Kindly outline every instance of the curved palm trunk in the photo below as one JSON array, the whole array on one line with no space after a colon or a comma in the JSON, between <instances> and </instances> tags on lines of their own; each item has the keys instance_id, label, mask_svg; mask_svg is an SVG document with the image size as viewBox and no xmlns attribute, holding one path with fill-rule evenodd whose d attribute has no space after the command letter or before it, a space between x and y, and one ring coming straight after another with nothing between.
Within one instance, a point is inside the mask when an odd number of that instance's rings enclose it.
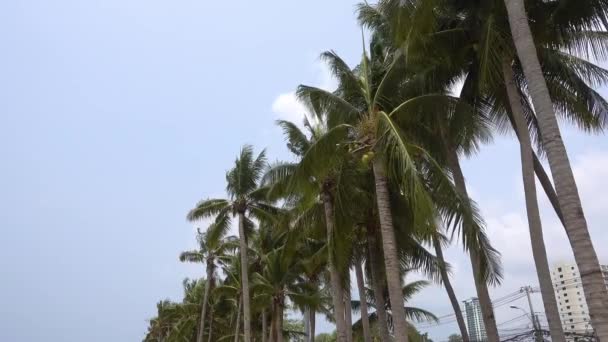
<instances>
[{"instance_id":1,"label":"curved palm trunk","mask_svg":"<svg viewBox=\"0 0 608 342\"><path fill-rule=\"evenodd\" d=\"M347 288L345 292L344 300L345 304L345 323L347 331L346 330L347 336L347 342L353 342L352 319L352 305L350 287L350 270L347 270L346 276L346 280Z\"/></svg>"},{"instance_id":2,"label":"curved palm trunk","mask_svg":"<svg viewBox=\"0 0 608 342\"><path fill-rule=\"evenodd\" d=\"M469 338L467 329L461 309L453 288L450 281L445 265L445 261L442 249L441 244L437 237L433 235L433 243L437 258L440 263L440 268L441 278L449 298L455 314L457 322L462 338L462 342L469 342Z\"/></svg>"},{"instance_id":3,"label":"curved palm trunk","mask_svg":"<svg viewBox=\"0 0 608 342\"><path fill-rule=\"evenodd\" d=\"M389 296L393 321L395 341L400 342L407 342L408 340L406 319L402 291L402 284L400 274L400 265L393 223L389 197L389 193L384 161L380 153L373 161L373 168L376 192L376 196L384 254L384 259Z\"/></svg>"},{"instance_id":4,"label":"curved palm trunk","mask_svg":"<svg viewBox=\"0 0 608 342\"><path fill-rule=\"evenodd\" d=\"M367 238L370 262L370 268L372 276L372 287L374 292L376 312L378 319L377 326L381 341L390 341L390 334L388 328L388 322L386 310L386 304L384 300L384 295L383 291L384 287L384 280L383 271L384 267L381 261L381 257L379 253L381 250L376 237L376 233L371 225L367 227L368 239Z\"/></svg>"},{"instance_id":5,"label":"curved palm trunk","mask_svg":"<svg viewBox=\"0 0 608 342\"><path fill-rule=\"evenodd\" d=\"M309 313L310 309L306 307L303 313L304 329L305 338L305 342L310 342L310 317Z\"/></svg>"},{"instance_id":6,"label":"curved palm trunk","mask_svg":"<svg viewBox=\"0 0 608 342\"><path fill-rule=\"evenodd\" d=\"M527 215L532 247L533 256L539 280L543 302L550 330L552 341L565 342L565 338L555 296L543 237L542 226L538 204L535 181L533 153L532 145L521 104L521 98L514 77L513 71L510 62L506 60L503 64L503 73L508 97L513 117L513 121L520 143L522 170Z\"/></svg>"},{"instance_id":7,"label":"curved palm trunk","mask_svg":"<svg viewBox=\"0 0 608 342\"><path fill-rule=\"evenodd\" d=\"M333 248L334 222L334 214L333 201L331 195L327 194L323 194L323 199L327 232L327 241L329 257L329 261L330 279L332 291L332 299L336 324L337 336L337 342L347 342L346 327L343 300L344 296L340 274L335 264L335 260Z\"/></svg>"},{"instance_id":8,"label":"curved palm trunk","mask_svg":"<svg viewBox=\"0 0 608 342\"><path fill-rule=\"evenodd\" d=\"M244 226L245 218L243 212L239 212L239 228L241 268L242 299L243 315L244 342L251 342L250 307L250 296L248 272L248 256L247 239L245 235L245 230Z\"/></svg>"},{"instance_id":9,"label":"curved palm trunk","mask_svg":"<svg viewBox=\"0 0 608 342\"><path fill-rule=\"evenodd\" d=\"M271 320L269 332L269 341L272 342L276 342L276 319L277 315L276 313L277 311L276 304L273 299L273 301L271 315Z\"/></svg>"},{"instance_id":10,"label":"curved palm trunk","mask_svg":"<svg viewBox=\"0 0 608 342\"><path fill-rule=\"evenodd\" d=\"M266 342L267 336L267 324L266 309L263 309L262 312L262 342Z\"/></svg>"},{"instance_id":11,"label":"curved palm trunk","mask_svg":"<svg viewBox=\"0 0 608 342\"><path fill-rule=\"evenodd\" d=\"M206 269L207 277L207 281L205 287L201 311L201 315L199 329L197 336L197 342L203 342L205 324L206 314L207 305L211 286L213 275L213 261L208 259Z\"/></svg>"},{"instance_id":12,"label":"curved palm trunk","mask_svg":"<svg viewBox=\"0 0 608 342\"><path fill-rule=\"evenodd\" d=\"M208 338L207 342L212 342L213 326L213 311L211 308L209 316L209 329Z\"/></svg>"},{"instance_id":13,"label":"curved palm trunk","mask_svg":"<svg viewBox=\"0 0 608 342\"><path fill-rule=\"evenodd\" d=\"M543 166L534 151L532 151L533 157L533 161L534 171L539 181L557 216L562 224L564 228L566 227L562 212L559 203L558 198L552 183ZM565 233L568 233L567 229Z\"/></svg>"},{"instance_id":14,"label":"curved palm trunk","mask_svg":"<svg viewBox=\"0 0 608 342\"><path fill-rule=\"evenodd\" d=\"M237 310L237 315L235 325L234 342L238 342L239 338L239 336L240 330L239 332L240 324L240 320L242 301L242 296L239 296L239 298Z\"/></svg>"},{"instance_id":15,"label":"curved palm trunk","mask_svg":"<svg viewBox=\"0 0 608 342\"><path fill-rule=\"evenodd\" d=\"M484 325L489 342L500 342L498 331L491 301L487 285L482 276L482 272L480 268L478 252L473 248L469 248L470 259L475 282L475 285L482 314ZM455 150L445 145L449 166L452 172L456 189L463 198L467 199L469 198L463 173Z\"/></svg>"},{"instance_id":16,"label":"curved palm trunk","mask_svg":"<svg viewBox=\"0 0 608 342\"><path fill-rule=\"evenodd\" d=\"M608 294L599 262L590 236L575 180L564 143L562 138L547 86L541 68L532 34L528 22L523 0L505 0L510 25L515 46L526 78L531 99L537 115L540 131L553 177L558 198L568 233L569 239L580 274L592 325L600 341L608 341Z\"/></svg>"},{"instance_id":17,"label":"curved palm trunk","mask_svg":"<svg viewBox=\"0 0 608 342\"><path fill-rule=\"evenodd\" d=\"M355 270L360 303L361 307L361 318L364 338L364 342L372 342L372 338L370 329L368 308L367 305L367 299L365 295L365 287L361 262L357 261L354 266Z\"/></svg>"},{"instance_id":18,"label":"curved palm trunk","mask_svg":"<svg viewBox=\"0 0 608 342\"><path fill-rule=\"evenodd\" d=\"M282 298L281 301L277 303L277 322L276 327L277 333L277 337L276 341L278 342L282 342L284 341L283 330L283 318L284 312L283 314L284 307L283 309Z\"/></svg>"},{"instance_id":19,"label":"curved palm trunk","mask_svg":"<svg viewBox=\"0 0 608 342\"><path fill-rule=\"evenodd\" d=\"M315 340L315 335L316 321L315 310L311 309L309 312L310 318L309 316L310 328L310 342L314 342Z\"/></svg>"}]
</instances>

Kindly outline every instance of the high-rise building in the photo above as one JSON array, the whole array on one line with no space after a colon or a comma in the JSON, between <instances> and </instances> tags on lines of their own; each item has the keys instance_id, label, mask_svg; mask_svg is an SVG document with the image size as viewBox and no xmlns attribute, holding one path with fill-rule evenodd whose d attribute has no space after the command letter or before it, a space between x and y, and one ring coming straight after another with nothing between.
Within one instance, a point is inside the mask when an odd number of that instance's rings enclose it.
<instances>
[{"instance_id":1,"label":"high-rise building","mask_svg":"<svg viewBox=\"0 0 608 342\"><path fill-rule=\"evenodd\" d=\"M467 328L469 336L470 342L483 342L487 341L487 336L483 320L481 309L478 298L474 297L464 302L465 306L465 311L467 323Z\"/></svg>"},{"instance_id":2,"label":"high-rise building","mask_svg":"<svg viewBox=\"0 0 608 342\"><path fill-rule=\"evenodd\" d=\"M591 334L593 331L590 321L590 317L586 300L584 294L578 269L576 263L561 263L555 265L552 269L551 274L562 325L565 333L586 334ZM608 288L608 266L601 265L605 280Z\"/></svg>"}]
</instances>

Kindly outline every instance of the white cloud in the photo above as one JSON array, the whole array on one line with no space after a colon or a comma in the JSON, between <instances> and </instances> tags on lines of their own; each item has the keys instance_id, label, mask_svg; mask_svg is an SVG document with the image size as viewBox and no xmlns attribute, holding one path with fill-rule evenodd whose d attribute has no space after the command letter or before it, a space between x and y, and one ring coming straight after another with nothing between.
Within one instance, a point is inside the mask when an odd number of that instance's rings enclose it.
<instances>
[{"instance_id":1,"label":"white cloud","mask_svg":"<svg viewBox=\"0 0 608 342\"><path fill-rule=\"evenodd\" d=\"M298 100L294 91L278 94L272 104L272 110L276 117L276 118L288 120L298 124L302 123L304 116L310 115L306 107ZM331 91L336 88L337 84L330 71L326 65L320 61L318 61L312 65L312 72L315 76L313 85L322 89Z\"/></svg>"},{"instance_id":2,"label":"white cloud","mask_svg":"<svg viewBox=\"0 0 608 342\"><path fill-rule=\"evenodd\" d=\"M275 99L272 105L272 111L276 114L278 118L291 121L299 124L303 120L304 116L308 112L305 106L301 103L300 103L296 97L295 92L290 92L281 94Z\"/></svg>"}]
</instances>

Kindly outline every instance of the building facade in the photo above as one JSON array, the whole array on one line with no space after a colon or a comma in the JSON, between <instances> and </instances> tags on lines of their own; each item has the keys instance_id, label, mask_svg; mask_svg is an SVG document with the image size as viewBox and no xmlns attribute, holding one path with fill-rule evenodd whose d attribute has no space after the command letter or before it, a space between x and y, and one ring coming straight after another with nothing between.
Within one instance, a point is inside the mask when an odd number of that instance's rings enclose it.
<instances>
[{"instance_id":1,"label":"building facade","mask_svg":"<svg viewBox=\"0 0 608 342\"><path fill-rule=\"evenodd\" d=\"M551 273L554 289L561 321L565 333L580 334L591 334L593 331L590 321L588 307L586 302L578 269L576 263L560 263L553 266ZM602 265L602 269L607 286L608 286L608 266Z\"/></svg>"},{"instance_id":2,"label":"building facade","mask_svg":"<svg viewBox=\"0 0 608 342\"><path fill-rule=\"evenodd\" d=\"M487 336L483 322L482 314L478 298L474 298L464 301L467 326L470 342L483 342L487 341Z\"/></svg>"}]
</instances>

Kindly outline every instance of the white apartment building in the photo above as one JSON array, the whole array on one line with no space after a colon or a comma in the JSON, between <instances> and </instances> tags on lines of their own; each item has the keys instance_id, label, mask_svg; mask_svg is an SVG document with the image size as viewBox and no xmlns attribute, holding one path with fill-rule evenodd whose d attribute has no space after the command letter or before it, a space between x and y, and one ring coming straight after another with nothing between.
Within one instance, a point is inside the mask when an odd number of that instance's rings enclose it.
<instances>
[{"instance_id":1,"label":"white apartment building","mask_svg":"<svg viewBox=\"0 0 608 342\"><path fill-rule=\"evenodd\" d=\"M464 301L467 326L470 341L475 342L483 342L487 341L487 336L484 324L481 310L478 298L474 297Z\"/></svg>"},{"instance_id":2,"label":"white apartment building","mask_svg":"<svg viewBox=\"0 0 608 342\"><path fill-rule=\"evenodd\" d=\"M552 280L557 301L562 325L565 333L587 334L591 334L593 330L590 322L590 318L587 304L585 298L578 269L576 263L559 263L554 266L551 271ZM605 275L606 282L608 287L608 266L603 265L602 269Z\"/></svg>"}]
</instances>

